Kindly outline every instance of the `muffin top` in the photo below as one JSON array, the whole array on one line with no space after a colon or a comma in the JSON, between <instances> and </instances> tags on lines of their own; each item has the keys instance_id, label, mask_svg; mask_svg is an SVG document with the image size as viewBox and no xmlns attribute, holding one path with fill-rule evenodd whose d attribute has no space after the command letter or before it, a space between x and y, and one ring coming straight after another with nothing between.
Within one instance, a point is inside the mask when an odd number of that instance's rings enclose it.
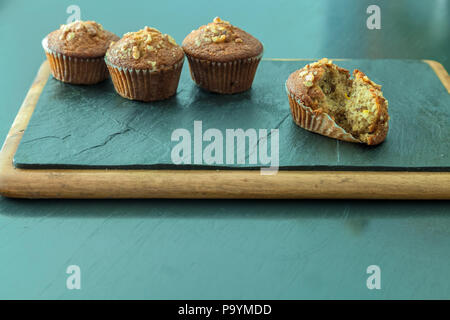
<instances>
[{"instance_id":1,"label":"muffin top","mask_svg":"<svg viewBox=\"0 0 450 320\"><path fill-rule=\"evenodd\" d=\"M227 21L223 21L217 16L213 22L203 26L196 30L193 30L183 41L182 46L185 52L189 55L199 59L211 60L219 62L226 62L241 59L251 58L260 55L263 51L262 43L248 33L239 28L232 25Z\"/></svg>"},{"instance_id":2,"label":"muffin top","mask_svg":"<svg viewBox=\"0 0 450 320\"><path fill-rule=\"evenodd\" d=\"M44 40L45 41L44 46L52 51L69 56L81 58L96 58L104 56L111 42L116 41L120 38L109 31L103 29L102 25L92 21L76 21L69 24L63 25L57 30L50 33Z\"/></svg>"},{"instance_id":3,"label":"muffin top","mask_svg":"<svg viewBox=\"0 0 450 320\"><path fill-rule=\"evenodd\" d=\"M184 58L184 53L182 49L170 35L164 34L154 28L147 27L136 32L131 32L127 33L118 41L112 44L108 50L106 56L107 61L116 66L126 68L158 70L170 67L179 62Z\"/></svg>"},{"instance_id":4,"label":"muffin top","mask_svg":"<svg viewBox=\"0 0 450 320\"><path fill-rule=\"evenodd\" d=\"M324 91L320 88L321 84L320 83L323 79L327 71L333 72L339 74L344 85L351 86L352 81L350 79L350 75L348 70L339 67L330 60L326 58L324 58L318 61L308 64L305 67L294 72L290 75L286 83L287 89L299 99L301 99L305 104L315 110L324 97ZM331 86L336 84L330 83Z\"/></svg>"}]
</instances>

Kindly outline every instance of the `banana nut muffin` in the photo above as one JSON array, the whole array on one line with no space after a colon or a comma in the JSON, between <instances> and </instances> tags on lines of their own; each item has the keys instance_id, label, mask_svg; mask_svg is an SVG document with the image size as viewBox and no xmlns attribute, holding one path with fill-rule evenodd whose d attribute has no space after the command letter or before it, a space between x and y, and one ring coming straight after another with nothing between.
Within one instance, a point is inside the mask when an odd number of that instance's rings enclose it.
<instances>
[{"instance_id":1,"label":"banana nut muffin","mask_svg":"<svg viewBox=\"0 0 450 320\"><path fill-rule=\"evenodd\" d=\"M105 57L106 62L117 93L126 98L134 100L147 101L163 100L175 95L177 89L184 60L184 53L182 49L170 35L164 34L154 28L147 27L136 32L131 32L127 33L118 41L110 46Z\"/></svg>"},{"instance_id":2,"label":"banana nut muffin","mask_svg":"<svg viewBox=\"0 0 450 320\"><path fill-rule=\"evenodd\" d=\"M108 77L108 72L104 60L104 56L111 42L116 41L120 38L112 33L103 29L102 25L92 21L77 21L62 26L57 30L52 32L43 40L42 44L49 62L52 73L55 78L64 82L75 84L94 84L104 80Z\"/></svg>"},{"instance_id":3,"label":"banana nut muffin","mask_svg":"<svg viewBox=\"0 0 450 320\"><path fill-rule=\"evenodd\" d=\"M228 22L216 17L213 22L192 31L183 41L182 46L188 58L192 78L197 85L209 91L225 94L231 94L245 91L251 88L257 68L262 56L263 50L263 46L260 41L248 33L239 28L232 25Z\"/></svg>"},{"instance_id":4,"label":"banana nut muffin","mask_svg":"<svg viewBox=\"0 0 450 320\"><path fill-rule=\"evenodd\" d=\"M389 127L388 102L383 96L380 85L375 84L362 71L354 70L352 80L348 70L338 67L329 60L325 58L317 62L309 64L303 68L292 73L286 82L286 86L293 119L298 125L310 131L334 138L346 141L364 143L371 145L376 145L384 141L387 135Z\"/></svg>"}]
</instances>

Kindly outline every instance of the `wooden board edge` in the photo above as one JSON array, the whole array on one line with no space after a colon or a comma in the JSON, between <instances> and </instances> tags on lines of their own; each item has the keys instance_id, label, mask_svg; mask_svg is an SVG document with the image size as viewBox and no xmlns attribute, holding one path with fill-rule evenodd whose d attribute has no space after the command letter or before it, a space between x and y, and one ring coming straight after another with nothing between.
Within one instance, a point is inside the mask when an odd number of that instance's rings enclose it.
<instances>
[{"instance_id":1,"label":"wooden board edge","mask_svg":"<svg viewBox=\"0 0 450 320\"><path fill-rule=\"evenodd\" d=\"M36 104L43 89L50 75L50 69L48 61L46 59L41 65L35 78L16 116L0 151L0 195L6 195L10 187L16 180L20 181L24 178L24 174L19 170L15 169L13 165L13 159L25 130L34 111Z\"/></svg>"},{"instance_id":2,"label":"wooden board edge","mask_svg":"<svg viewBox=\"0 0 450 320\"><path fill-rule=\"evenodd\" d=\"M431 67L447 90L450 95L450 77L448 73L442 64L436 61L432 60L422 60L426 63Z\"/></svg>"},{"instance_id":3,"label":"wooden board edge","mask_svg":"<svg viewBox=\"0 0 450 320\"><path fill-rule=\"evenodd\" d=\"M7 197L20 198L60 198L81 199L144 198L251 199L363 199L450 199L450 172L354 172L332 171L298 171L280 172L274 175L261 175L259 171L221 170L223 171L195 170L195 180L191 170L98 170L72 170L68 169L42 170L15 169L12 160L44 86L50 74L48 63L44 62L21 107L0 153L0 194Z\"/></svg>"}]
</instances>

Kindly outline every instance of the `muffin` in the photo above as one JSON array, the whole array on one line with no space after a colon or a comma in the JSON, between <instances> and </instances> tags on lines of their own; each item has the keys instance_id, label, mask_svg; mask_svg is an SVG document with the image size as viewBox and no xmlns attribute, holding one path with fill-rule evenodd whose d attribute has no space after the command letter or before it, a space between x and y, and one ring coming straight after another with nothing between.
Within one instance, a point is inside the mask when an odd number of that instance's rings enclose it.
<instances>
[{"instance_id":1,"label":"muffin","mask_svg":"<svg viewBox=\"0 0 450 320\"><path fill-rule=\"evenodd\" d=\"M305 129L333 138L349 142L364 143L368 145L376 145L384 141L387 135L389 127L388 102L383 96L380 85L375 84L362 71L354 70L352 80L348 70L338 67L329 60L325 58L317 62L307 65L303 68L292 73L286 82L286 88L292 115L296 124Z\"/></svg>"},{"instance_id":2,"label":"muffin","mask_svg":"<svg viewBox=\"0 0 450 320\"><path fill-rule=\"evenodd\" d=\"M43 39L42 44L49 62L53 77L61 81L74 84L94 84L102 81L108 78L108 72L104 60L105 53L112 41L116 41L120 38L112 33L103 29L102 25L92 21L77 21L66 25L61 25L60 29L52 32Z\"/></svg>"},{"instance_id":3,"label":"muffin","mask_svg":"<svg viewBox=\"0 0 450 320\"><path fill-rule=\"evenodd\" d=\"M262 56L263 50L263 45L258 40L248 33L232 25L228 22L216 17L213 22L192 31L183 41L182 46L187 56L193 81L199 86L208 91L224 94L230 94L242 92L251 88L257 68Z\"/></svg>"},{"instance_id":4,"label":"muffin","mask_svg":"<svg viewBox=\"0 0 450 320\"><path fill-rule=\"evenodd\" d=\"M133 100L148 101L153 101L166 99L176 94L180 76L184 60L184 53L182 49L171 36L161 33L158 29L146 27L136 32L130 32L126 34L109 48L105 57L105 60L113 81L115 89L122 97Z\"/></svg>"}]
</instances>

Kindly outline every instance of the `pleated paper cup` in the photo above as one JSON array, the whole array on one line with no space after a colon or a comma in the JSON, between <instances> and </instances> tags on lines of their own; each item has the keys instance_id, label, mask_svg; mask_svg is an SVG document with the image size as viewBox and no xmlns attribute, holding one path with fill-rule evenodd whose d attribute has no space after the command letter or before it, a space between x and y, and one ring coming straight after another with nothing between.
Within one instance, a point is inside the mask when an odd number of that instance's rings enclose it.
<instances>
[{"instance_id":1,"label":"pleated paper cup","mask_svg":"<svg viewBox=\"0 0 450 320\"><path fill-rule=\"evenodd\" d=\"M361 141L353 137L354 136L341 127L326 113L315 113L311 108L304 105L301 100L297 98L294 94L292 94L286 86L287 95L288 95L291 112L294 122L299 126L309 131L314 132L329 137L344 141L356 143L362 143Z\"/></svg>"},{"instance_id":2,"label":"pleated paper cup","mask_svg":"<svg viewBox=\"0 0 450 320\"><path fill-rule=\"evenodd\" d=\"M98 83L108 78L109 74L103 57L93 58L83 58L71 57L54 51L48 48L47 43L47 38L43 38L42 45L48 59L53 77L61 81L68 83L89 85Z\"/></svg>"},{"instance_id":3,"label":"pleated paper cup","mask_svg":"<svg viewBox=\"0 0 450 320\"><path fill-rule=\"evenodd\" d=\"M191 76L194 82L203 89L213 92L224 94L232 94L245 91L251 88L256 72L257 68L262 57L262 53L258 56L246 59L241 59L228 62L217 62L206 60L198 59L188 55L187 56L189 63Z\"/></svg>"},{"instance_id":4,"label":"pleated paper cup","mask_svg":"<svg viewBox=\"0 0 450 320\"><path fill-rule=\"evenodd\" d=\"M135 100L147 102L167 99L176 94L176 93L184 60L184 56L179 62L169 67L163 68L159 70L124 68L116 66L110 62L105 58L106 64L109 70L116 92L123 97L131 100Z\"/></svg>"}]
</instances>

